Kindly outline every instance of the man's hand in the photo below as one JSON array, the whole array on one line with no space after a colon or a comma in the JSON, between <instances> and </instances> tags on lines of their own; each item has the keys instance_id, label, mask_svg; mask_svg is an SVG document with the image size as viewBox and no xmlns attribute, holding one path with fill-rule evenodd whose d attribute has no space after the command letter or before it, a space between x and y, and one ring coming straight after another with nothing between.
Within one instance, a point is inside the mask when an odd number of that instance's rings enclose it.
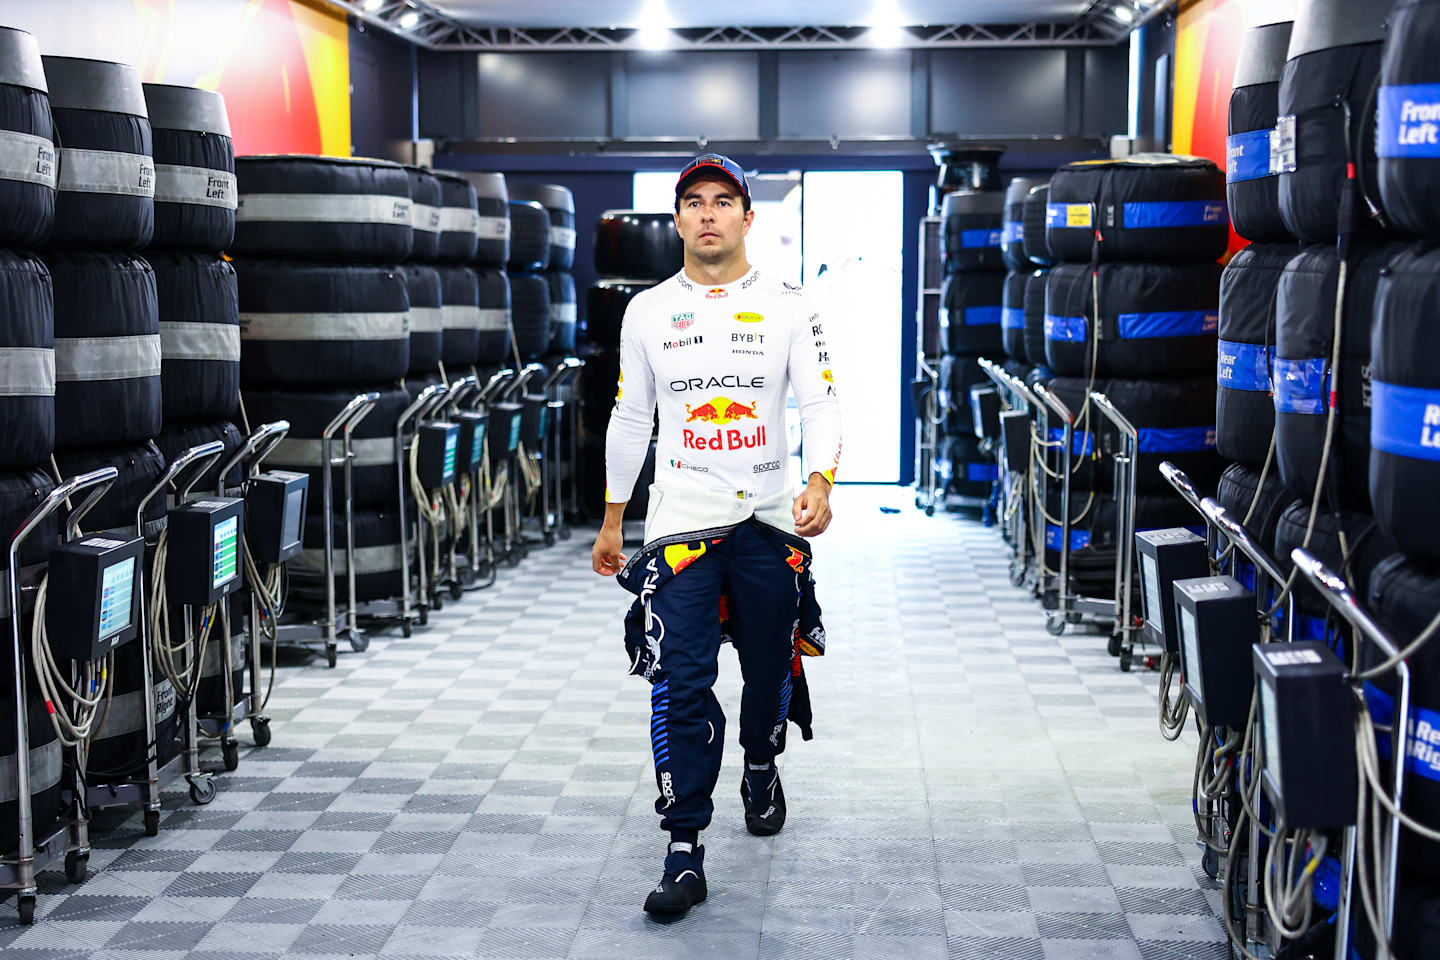
<instances>
[{"instance_id":1,"label":"man's hand","mask_svg":"<svg viewBox=\"0 0 1440 960\"><path fill-rule=\"evenodd\" d=\"M792 510L796 525L796 535L803 537L818 536L828 528L832 518L832 514L829 504L830 483L818 473L812 473L807 488L795 499Z\"/></svg>"},{"instance_id":2,"label":"man's hand","mask_svg":"<svg viewBox=\"0 0 1440 960\"><path fill-rule=\"evenodd\" d=\"M626 558L621 552L623 545L622 529L617 525L613 528L607 525L601 528L592 550L592 566L595 572L603 576L612 576L618 574L626 565Z\"/></svg>"}]
</instances>

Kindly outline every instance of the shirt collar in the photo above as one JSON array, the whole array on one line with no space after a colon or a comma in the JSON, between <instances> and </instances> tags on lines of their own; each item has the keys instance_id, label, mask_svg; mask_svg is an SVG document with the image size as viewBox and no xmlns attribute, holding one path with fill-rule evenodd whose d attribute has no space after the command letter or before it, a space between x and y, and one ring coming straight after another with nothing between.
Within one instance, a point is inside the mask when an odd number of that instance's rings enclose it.
<instances>
[{"instance_id":1,"label":"shirt collar","mask_svg":"<svg viewBox=\"0 0 1440 960\"><path fill-rule=\"evenodd\" d=\"M715 286L702 286L687 276L683 268L677 275L677 280L682 290L689 294L710 299L724 299L750 287L758 277L759 270L753 266L743 276L728 284Z\"/></svg>"}]
</instances>

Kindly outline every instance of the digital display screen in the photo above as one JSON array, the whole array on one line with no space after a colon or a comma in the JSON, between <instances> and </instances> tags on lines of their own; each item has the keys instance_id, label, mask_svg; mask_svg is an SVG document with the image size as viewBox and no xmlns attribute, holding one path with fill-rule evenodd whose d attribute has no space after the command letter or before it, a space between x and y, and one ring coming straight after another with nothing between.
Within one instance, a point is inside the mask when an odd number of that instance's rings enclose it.
<instances>
[{"instance_id":1,"label":"digital display screen","mask_svg":"<svg viewBox=\"0 0 1440 960\"><path fill-rule=\"evenodd\" d=\"M1259 688L1264 749L1264 765L1277 787L1281 782L1279 761L1280 755L1279 751L1278 720L1273 688L1269 684L1261 682Z\"/></svg>"},{"instance_id":2,"label":"digital display screen","mask_svg":"<svg viewBox=\"0 0 1440 960\"><path fill-rule=\"evenodd\" d=\"M1179 619L1183 658L1182 662L1185 683L1193 689L1198 697L1203 700L1203 691L1200 676L1200 661L1198 653L1197 627L1193 612L1184 607L1179 607Z\"/></svg>"},{"instance_id":3,"label":"digital display screen","mask_svg":"<svg viewBox=\"0 0 1440 960\"><path fill-rule=\"evenodd\" d=\"M238 517L233 516L214 526L213 586L218 588L238 575Z\"/></svg>"},{"instance_id":4,"label":"digital display screen","mask_svg":"<svg viewBox=\"0 0 1440 960\"><path fill-rule=\"evenodd\" d=\"M1147 621L1153 626L1159 628L1163 627L1163 617L1161 613L1161 593L1159 588L1158 571L1158 563L1155 557L1147 554L1141 554L1146 616Z\"/></svg>"},{"instance_id":5,"label":"digital display screen","mask_svg":"<svg viewBox=\"0 0 1440 960\"><path fill-rule=\"evenodd\" d=\"M100 604L99 639L106 639L129 626L132 618L135 559L131 557L103 569L102 578L102 590Z\"/></svg>"},{"instance_id":6,"label":"digital display screen","mask_svg":"<svg viewBox=\"0 0 1440 960\"><path fill-rule=\"evenodd\" d=\"M455 474L459 434L459 430L452 430L446 434L446 443L444 457L443 475L448 476Z\"/></svg>"},{"instance_id":7,"label":"digital display screen","mask_svg":"<svg viewBox=\"0 0 1440 960\"><path fill-rule=\"evenodd\" d=\"M301 533L301 526L303 514L303 502L305 490L298 487L287 492L281 543L284 548L299 542Z\"/></svg>"},{"instance_id":8,"label":"digital display screen","mask_svg":"<svg viewBox=\"0 0 1440 960\"><path fill-rule=\"evenodd\" d=\"M512 417L509 443L509 447L512 451L517 447L519 443L522 424L521 417L517 414Z\"/></svg>"},{"instance_id":9,"label":"digital display screen","mask_svg":"<svg viewBox=\"0 0 1440 960\"><path fill-rule=\"evenodd\" d=\"M471 456L471 468L478 467L482 461L484 452L485 432L485 424L477 421L474 425L470 450Z\"/></svg>"}]
</instances>

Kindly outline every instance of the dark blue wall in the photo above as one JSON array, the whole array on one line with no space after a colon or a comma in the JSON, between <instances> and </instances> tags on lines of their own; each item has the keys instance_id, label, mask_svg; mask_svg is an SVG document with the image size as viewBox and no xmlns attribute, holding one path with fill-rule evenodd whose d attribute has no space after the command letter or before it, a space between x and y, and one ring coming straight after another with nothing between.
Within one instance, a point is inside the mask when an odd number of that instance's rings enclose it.
<instances>
[{"instance_id":1,"label":"dark blue wall","mask_svg":"<svg viewBox=\"0 0 1440 960\"><path fill-rule=\"evenodd\" d=\"M396 144L411 141L416 136L414 111L417 88L415 80L416 48L379 30L365 28L363 22L351 20L349 43L349 62L351 90L351 131L352 153L357 156L389 158L393 156Z\"/></svg>"}]
</instances>

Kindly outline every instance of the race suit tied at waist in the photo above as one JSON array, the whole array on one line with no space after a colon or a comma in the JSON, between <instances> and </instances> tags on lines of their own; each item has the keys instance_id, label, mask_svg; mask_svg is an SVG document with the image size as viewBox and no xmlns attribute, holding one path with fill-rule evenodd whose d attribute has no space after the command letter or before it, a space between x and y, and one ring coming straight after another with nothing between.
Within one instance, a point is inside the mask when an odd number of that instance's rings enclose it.
<instances>
[{"instance_id":1,"label":"race suit tied at waist","mask_svg":"<svg viewBox=\"0 0 1440 960\"><path fill-rule=\"evenodd\" d=\"M690 566L685 558L699 558L707 545L719 542L729 535L739 524L721 528L712 528L651 541L632 558L617 578L620 585L638 597L625 616L624 639L632 673L654 682L657 659L646 633L646 610L652 596ZM793 635L788 639L792 646L792 690L788 718L800 728L804 740L812 739L812 710L801 657L824 655L826 639L810 567L811 551L808 542L752 517L742 522L753 526L775 549L778 556L795 572L797 584ZM722 593L716 613L723 639L735 643L752 642L751 637L735 636L728 613L731 599Z\"/></svg>"}]
</instances>

